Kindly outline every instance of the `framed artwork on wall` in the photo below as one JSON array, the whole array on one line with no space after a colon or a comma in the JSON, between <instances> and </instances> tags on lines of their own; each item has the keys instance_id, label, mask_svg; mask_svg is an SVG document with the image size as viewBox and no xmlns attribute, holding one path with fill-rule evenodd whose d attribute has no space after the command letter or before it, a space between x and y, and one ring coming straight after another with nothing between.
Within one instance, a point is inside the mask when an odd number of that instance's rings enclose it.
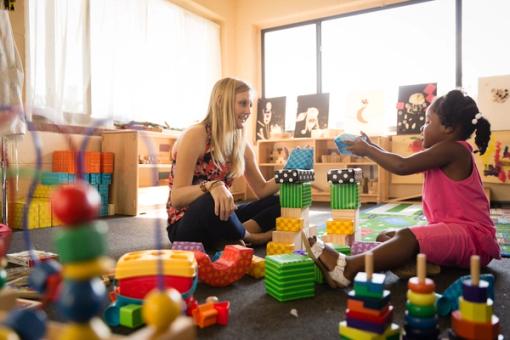
<instances>
[{"instance_id":1,"label":"framed artwork on wall","mask_svg":"<svg viewBox=\"0 0 510 340\"><path fill-rule=\"evenodd\" d=\"M360 130L370 135L381 135L381 128L386 125L385 118L385 98L383 90L368 90L366 91L352 91L347 94L345 98L344 125L344 131L358 135Z\"/></svg>"},{"instance_id":2,"label":"framed artwork on wall","mask_svg":"<svg viewBox=\"0 0 510 340\"><path fill-rule=\"evenodd\" d=\"M407 85L399 87L399 91L397 107L397 135L406 134L416 134L420 133L421 129L425 122L425 116L426 110L437 94L437 83L426 83L428 84Z\"/></svg>"},{"instance_id":3,"label":"framed artwork on wall","mask_svg":"<svg viewBox=\"0 0 510 340\"><path fill-rule=\"evenodd\" d=\"M285 127L285 119L286 97L276 97L272 98L262 98L258 100L257 120L256 127L256 140L263 139L268 139L271 137L271 133L282 133Z\"/></svg>"},{"instance_id":4,"label":"framed artwork on wall","mask_svg":"<svg viewBox=\"0 0 510 340\"><path fill-rule=\"evenodd\" d=\"M485 77L479 78L478 99L478 107L483 116L487 118L491 124L491 130L510 130L510 75L501 75L503 76Z\"/></svg>"},{"instance_id":5,"label":"framed artwork on wall","mask_svg":"<svg viewBox=\"0 0 510 340\"><path fill-rule=\"evenodd\" d=\"M317 129L324 129L328 128L329 104L329 93L321 93L323 94L303 95L298 97L298 104L296 122L294 134L294 137L302 137L304 138L311 137L311 131Z\"/></svg>"}]
</instances>

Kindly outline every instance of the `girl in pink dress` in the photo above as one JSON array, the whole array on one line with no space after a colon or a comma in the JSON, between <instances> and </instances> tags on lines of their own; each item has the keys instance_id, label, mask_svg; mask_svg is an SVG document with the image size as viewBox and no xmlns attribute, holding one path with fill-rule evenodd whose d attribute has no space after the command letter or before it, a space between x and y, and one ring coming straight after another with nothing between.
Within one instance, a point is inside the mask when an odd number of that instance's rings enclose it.
<instances>
[{"instance_id":1,"label":"girl in pink dress","mask_svg":"<svg viewBox=\"0 0 510 340\"><path fill-rule=\"evenodd\" d=\"M436 98L427 110L425 124L422 129L424 150L407 157L403 157L384 150L370 141L363 132L362 137L347 143L354 154L368 157L390 172L399 175L407 175L424 172L425 177L422 196L423 210L429 224L424 226L416 226L396 231L383 232L377 239L385 242L373 249L375 270L392 270L415 260L417 253L425 253L429 262L442 266L469 267L470 255L479 255L483 267L493 259L500 258L500 250L495 237L495 227L490 217L489 203L484 193L481 179L472 154L472 147L465 141L476 131L475 142L481 155L486 151L490 138L490 124L479 111L475 101L458 90L454 90L443 96ZM315 238L309 238L309 252L327 274L330 285L337 286L348 286L358 271L364 271L364 254L349 256L339 254Z\"/></svg>"}]
</instances>

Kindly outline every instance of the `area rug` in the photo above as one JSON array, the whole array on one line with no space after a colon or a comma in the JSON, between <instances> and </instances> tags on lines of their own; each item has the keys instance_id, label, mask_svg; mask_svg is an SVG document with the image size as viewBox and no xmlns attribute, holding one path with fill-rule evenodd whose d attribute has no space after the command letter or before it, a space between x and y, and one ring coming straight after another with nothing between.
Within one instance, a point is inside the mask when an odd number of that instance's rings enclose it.
<instances>
[{"instance_id":1,"label":"area rug","mask_svg":"<svg viewBox=\"0 0 510 340\"><path fill-rule=\"evenodd\" d=\"M425 225L427 221L424 216L421 208L421 204L403 203L399 204L383 204L365 208L360 211L358 222L361 227L361 239L364 241L374 241L379 233L387 229L399 229L412 226ZM496 236L501 249L501 255L504 257L510 257L510 210L506 209L492 209L491 216L496 226ZM319 234L324 233L325 226L321 225L318 230Z\"/></svg>"}]
</instances>

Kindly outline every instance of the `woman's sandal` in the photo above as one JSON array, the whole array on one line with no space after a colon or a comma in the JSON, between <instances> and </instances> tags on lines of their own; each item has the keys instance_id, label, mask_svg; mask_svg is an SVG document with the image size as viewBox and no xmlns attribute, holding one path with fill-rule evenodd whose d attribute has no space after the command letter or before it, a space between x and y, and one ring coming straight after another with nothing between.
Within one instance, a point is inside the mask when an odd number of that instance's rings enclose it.
<instances>
[{"instance_id":1,"label":"woman's sandal","mask_svg":"<svg viewBox=\"0 0 510 340\"><path fill-rule=\"evenodd\" d=\"M317 265L321 271L326 282L332 288L343 288L350 285L350 281L346 279L343 273L345 266L345 255L338 252L339 258L338 256L337 264L333 270L329 271L327 267L320 261L319 257L322 252L325 248L325 244L319 239L317 239L313 246L311 246L305 234L301 231L301 238L302 240L308 255ZM339 281L334 280L333 275L337 277Z\"/></svg>"}]
</instances>

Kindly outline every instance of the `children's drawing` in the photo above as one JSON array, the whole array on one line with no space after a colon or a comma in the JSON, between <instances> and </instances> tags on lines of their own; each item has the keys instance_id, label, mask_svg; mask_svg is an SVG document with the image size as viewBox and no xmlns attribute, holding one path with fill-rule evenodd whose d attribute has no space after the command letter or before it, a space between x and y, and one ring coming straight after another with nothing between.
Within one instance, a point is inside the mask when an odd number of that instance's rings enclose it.
<instances>
[{"instance_id":1,"label":"children's drawing","mask_svg":"<svg viewBox=\"0 0 510 340\"><path fill-rule=\"evenodd\" d=\"M294 137L311 137L311 131L317 129L326 129L328 126L329 104L329 94L316 94L312 95L298 96L298 107Z\"/></svg>"},{"instance_id":2,"label":"children's drawing","mask_svg":"<svg viewBox=\"0 0 510 340\"><path fill-rule=\"evenodd\" d=\"M478 101L478 106L483 116L487 118L491 124L491 130L510 130L510 75L502 75L504 76L485 77L479 78Z\"/></svg>"},{"instance_id":3,"label":"children's drawing","mask_svg":"<svg viewBox=\"0 0 510 340\"><path fill-rule=\"evenodd\" d=\"M397 107L397 134L415 134L420 133L420 130L424 123L426 110L432 101L436 96L437 87L436 83L431 83L425 84L400 86Z\"/></svg>"},{"instance_id":4,"label":"children's drawing","mask_svg":"<svg viewBox=\"0 0 510 340\"><path fill-rule=\"evenodd\" d=\"M258 106L256 130L256 139L268 139L271 137L271 133L279 133L283 132L285 125L285 115L286 97L277 97L273 98L267 98L259 99Z\"/></svg>"}]
</instances>

